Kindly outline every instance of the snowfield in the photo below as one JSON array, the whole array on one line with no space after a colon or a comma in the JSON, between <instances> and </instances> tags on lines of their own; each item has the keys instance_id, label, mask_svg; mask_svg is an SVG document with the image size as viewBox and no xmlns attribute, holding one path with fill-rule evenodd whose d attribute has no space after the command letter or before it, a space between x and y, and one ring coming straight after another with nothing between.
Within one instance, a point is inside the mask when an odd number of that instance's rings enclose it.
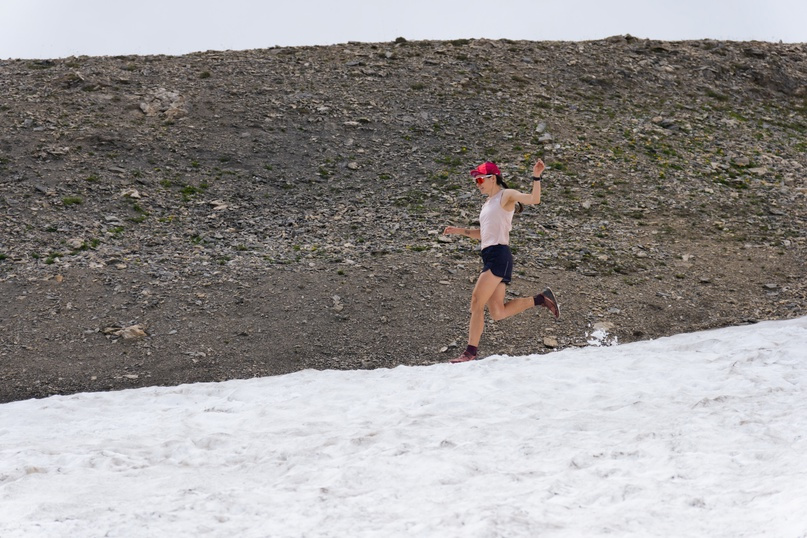
<instances>
[{"instance_id":1,"label":"snowfield","mask_svg":"<svg viewBox=\"0 0 807 538\"><path fill-rule=\"evenodd\" d=\"M523 357L496 356L472 363L366 371L309 371L269 378L55 397L0 405L0 535L4 537L410 537L578 537L582 536L807 538L807 317L606 347L591 347Z\"/></svg>"}]
</instances>

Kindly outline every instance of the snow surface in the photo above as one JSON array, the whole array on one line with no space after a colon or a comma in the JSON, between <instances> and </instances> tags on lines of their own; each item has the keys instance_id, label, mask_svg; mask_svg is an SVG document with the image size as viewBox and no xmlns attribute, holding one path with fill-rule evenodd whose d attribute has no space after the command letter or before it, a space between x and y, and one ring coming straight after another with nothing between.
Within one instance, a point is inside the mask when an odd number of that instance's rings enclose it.
<instances>
[{"instance_id":1,"label":"snow surface","mask_svg":"<svg viewBox=\"0 0 807 538\"><path fill-rule=\"evenodd\" d=\"M0 535L4 537L322 537L326 536L527 537L633 536L690 537L807 537L807 317L605 347L592 347L524 357L493 356L477 362L368 371L305 371L280 377L55 397L0 405Z\"/></svg>"}]
</instances>

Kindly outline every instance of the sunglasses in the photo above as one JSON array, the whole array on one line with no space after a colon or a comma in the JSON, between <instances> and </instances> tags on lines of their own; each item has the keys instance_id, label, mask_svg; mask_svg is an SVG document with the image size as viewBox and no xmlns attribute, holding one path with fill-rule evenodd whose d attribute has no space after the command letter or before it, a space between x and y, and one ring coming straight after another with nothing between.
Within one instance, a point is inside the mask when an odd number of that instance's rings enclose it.
<instances>
[{"instance_id":1,"label":"sunglasses","mask_svg":"<svg viewBox=\"0 0 807 538\"><path fill-rule=\"evenodd\" d=\"M475 180L478 185L482 185L487 178L492 177L492 175L485 175L483 176L477 176L476 175Z\"/></svg>"}]
</instances>

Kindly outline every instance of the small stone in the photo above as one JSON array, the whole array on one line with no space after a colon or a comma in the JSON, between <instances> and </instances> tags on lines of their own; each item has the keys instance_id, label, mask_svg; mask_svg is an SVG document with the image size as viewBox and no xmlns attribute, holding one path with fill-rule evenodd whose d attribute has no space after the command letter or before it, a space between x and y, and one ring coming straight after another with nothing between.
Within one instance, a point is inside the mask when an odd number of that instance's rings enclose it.
<instances>
[{"instance_id":1,"label":"small stone","mask_svg":"<svg viewBox=\"0 0 807 538\"><path fill-rule=\"evenodd\" d=\"M543 344L545 347L553 349L558 347L559 345L558 340L553 336L544 336L543 339Z\"/></svg>"},{"instance_id":2,"label":"small stone","mask_svg":"<svg viewBox=\"0 0 807 538\"><path fill-rule=\"evenodd\" d=\"M125 189L121 191L120 196L122 197L134 199L139 199L142 197L137 189Z\"/></svg>"},{"instance_id":3,"label":"small stone","mask_svg":"<svg viewBox=\"0 0 807 538\"><path fill-rule=\"evenodd\" d=\"M127 340L141 338L147 336L147 334L144 329L141 325L133 325L123 329L119 331L118 335Z\"/></svg>"}]
</instances>

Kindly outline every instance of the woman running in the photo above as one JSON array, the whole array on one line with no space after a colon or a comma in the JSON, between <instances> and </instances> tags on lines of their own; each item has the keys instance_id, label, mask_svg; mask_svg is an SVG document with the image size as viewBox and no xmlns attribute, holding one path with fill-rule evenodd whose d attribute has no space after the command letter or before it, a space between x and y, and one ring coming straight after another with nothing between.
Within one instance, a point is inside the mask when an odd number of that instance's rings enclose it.
<instances>
[{"instance_id":1,"label":"woman running","mask_svg":"<svg viewBox=\"0 0 807 538\"><path fill-rule=\"evenodd\" d=\"M514 213L521 210L521 205L535 205L541 202L541 177L546 165L539 159L533 167L533 191L528 194L507 187L497 165L492 162L485 162L470 172L481 194L488 198L480 212L478 229L452 227L445 227L444 235L456 234L481 240L482 271L476 282L471 299L468 345L464 352L449 362L456 363L476 360L480 340L484 329L484 313L486 304L491 317L497 321L517 314L535 306L544 306L558 319L559 307L551 289L547 288L533 297L513 299L505 303L506 284L511 281L513 260L509 245L509 234Z\"/></svg>"}]
</instances>

